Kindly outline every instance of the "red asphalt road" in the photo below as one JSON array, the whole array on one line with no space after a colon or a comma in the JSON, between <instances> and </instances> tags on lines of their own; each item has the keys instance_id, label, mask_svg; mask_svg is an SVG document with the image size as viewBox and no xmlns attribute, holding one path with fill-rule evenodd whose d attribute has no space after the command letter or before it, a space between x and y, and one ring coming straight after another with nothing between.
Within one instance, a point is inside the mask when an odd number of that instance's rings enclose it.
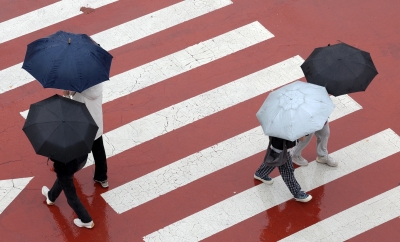
<instances>
[{"instance_id":1,"label":"red asphalt road","mask_svg":"<svg viewBox=\"0 0 400 242\"><path fill-rule=\"evenodd\" d=\"M306 58L315 47L336 43L340 40L370 52L379 73L365 92L350 95L363 109L331 123L331 136L328 149L332 152L388 128L399 134L400 99L397 93L400 88L398 80L400 58L399 3L394 0L385 2L356 0L292 1L232 0L234 4L111 51L114 57L111 75L115 75L257 20L274 34L274 38L139 91L104 105L105 132L161 109L296 55ZM76 184L79 196L96 223L94 230L78 229L71 223L75 216L62 195L57 201L57 206L47 207L40 192L42 185L51 186L55 178L44 158L35 154L21 129L25 120L18 113L27 109L30 104L52 95L56 90L44 90L36 81L0 95L0 145L0 180L32 176L36 176L0 216L1 241L70 241L74 240L105 241L141 241L142 237L231 196L259 184L251 178L263 158L262 152L205 177L122 214L117 214L105 202L100 195L104 190L91 182L93 167L87 168L76 174ZM255 216L207 239L211 241L276 241L330 216L399 185L399 153L311 191L314 198L310 203L304 204L288 201ZM264 94L215 114L133 148L109 159L109 176L110 188L116 187L200 150L257 126L256 112L267 95ZM61 29L93 34L180 1L119 1L101 8L90 14L79 16L0 45L0 69L22 62L27 43ZM398 235L398 218L351 239L361 241L378 238L382 241L390 241ZM305 159L315 160L315 140L304 151ZM17 11L12 17L23 13Z\"/></svg>"}]
</instances>

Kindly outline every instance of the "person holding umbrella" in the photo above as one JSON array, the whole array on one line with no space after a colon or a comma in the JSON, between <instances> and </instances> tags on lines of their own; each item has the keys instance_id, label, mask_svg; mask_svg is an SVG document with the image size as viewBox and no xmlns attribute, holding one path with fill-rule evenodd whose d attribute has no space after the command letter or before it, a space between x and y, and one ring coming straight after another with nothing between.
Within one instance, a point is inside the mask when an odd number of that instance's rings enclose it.
<instances>
[{"instance_id":1,"label":"person holding umbrella","mask_svg":"<svg viewBox=\"0 0 400 242\"><path fill-rule=\"evenodd\" d=\"M89 112L85 104L62 97L58 95L53 96L31 105L29 113L22 129L28 138L37 154L47 157L54 162L54 170L57 174L57 178L52 188L43 186L42 193L46 198L46 203L52 206L62 191L65 193L68 203L78 216L74 221L75 225L81 227L92 228L94 224L89 214L78 198L73 181L74 174L81 169L86 163L87 157L93 145L94 138L98 130L98 127Z\"/></svg>"},{"instance_id":2,"label":"person holding umbrella","mask_svg":"<svg viewBox=\"0 0 400 242\"><path fill-rule=\"evenodd\" d=\"M325 87L328 93L335 96L356 92L365 91L370 83L378 73L369 53L349 45L342 42L341 43L318 48L314 50L301 66L301 68L306 78L306 82ZM338 162L328 155L327 145L330 134L329 122L327 120L322 128L314 133L317 138L317 156L316 161L334 167L338 165ZM303 150L309 143L312 137L312 133L303 141L299 143L293 151L292 155L292 159L294 163L300 166L304 166L308 165L308 161L301 156Z\"/></svg>"},{"instance_id":3,"label":"person holding umbrella","mask_svg":"<svg viewBox=\"0 0 400 242\"><path fill-rule=\"evenodd\" d=\"M24 62L22 68L32 75L45 88L53 88L71 91L63 91L64 96L69 96L74 93L73 99L86 104L87 108L99 127L92 149L95 162L95 168L94 181L100 183L102 187L108 188L106 156L102 138L103 127L102 108L102 81L109 80L111 64L113 56L105 50L89 36L85 34L79 34L62 31L58 31L49 36L34 41L27 46Z\"/></svg>"},{"instance_id":4,"label":"person holding umbrella","mask_svg":"<svg viewBox=\"0 0 400 242\"><path fill-rule=\"evenodd\" d=\"M270 93L259 110L256 115L263 129L264 133L269 136L269 142L264 160L260 167L255 171L254 178L268 184L272 184L274 180L268 175L278 166L282 178L288 188L297 202L307 202L311 200L312 196L302 191L294 175L294 169L290 153L294 148L298 141L304 140L307 135L321 129L327 119L333 110L334 106L325 88L320 86L299 81L296 81Z\"/></svg>"},{"instance_id":5,"label":"person holding umbrella","mask_svg":"<svg viewBox=\"0 0 400 242\"><path fill-rule=\"evenodd\" d=\"M98 130L91 150L94 158L95 164L95 170L93 180L98 183L104 188L106 188L109 186L107 178L107 160L102 137L103 129L102 97L103 88L103 84L101 83L87 89L80 93L64 90L63 93L64 96L72 96L72 99L85 104L96 123L99 128Z\"/></svg>"}]
</instances>

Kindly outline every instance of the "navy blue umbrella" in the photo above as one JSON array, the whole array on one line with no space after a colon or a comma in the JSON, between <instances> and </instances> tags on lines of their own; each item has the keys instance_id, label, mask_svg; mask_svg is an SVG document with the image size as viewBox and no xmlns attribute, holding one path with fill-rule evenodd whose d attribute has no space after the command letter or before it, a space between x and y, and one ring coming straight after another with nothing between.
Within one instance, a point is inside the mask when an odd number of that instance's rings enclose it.
<instances>
[{"instance_id":1,"label":"navy blue umbrella","mask_svg":"<svg viewBox=\"0 0 400 242\"><path fill-rule=\"evenodd\" d=\"M110 68L113 56L101 47L86 34L75 34L62 31L59 31L54 34L47 37L36 40L28 45L27 50L22 68L29 72L35 78L46 88L53 88L81 92L93 86L109 79Z\"/></svg>"}]
</instances>

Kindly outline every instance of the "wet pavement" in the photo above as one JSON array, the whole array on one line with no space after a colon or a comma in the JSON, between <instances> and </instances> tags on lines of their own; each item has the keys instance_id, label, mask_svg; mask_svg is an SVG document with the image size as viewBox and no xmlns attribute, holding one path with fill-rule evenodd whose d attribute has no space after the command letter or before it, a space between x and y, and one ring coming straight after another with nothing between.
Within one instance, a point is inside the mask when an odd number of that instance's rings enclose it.
<instances>
[{"instance_id":1,"label":"wet pavement","mask_svg":"<svg viewBox=\"0 0 400 242\"><path fill-rule=\"evenodd\" d=\"M0 77L2 85L0 89L0 241L279 241L344 241L394 241L399 238L400 194L399 184L400 130L399 66L400 62L399 3L394 0L385 1L305 0L290 1L284 0L154 1L102 1L65 5L60 1L0 1L3 7L0 11ZM21 68L27 44L40 38L61 30L88 34L114 56L110 81L105 84L103 108L105 146L108 159L109 188L105 189L92 181L94 167L91 162L75 176L74 181L78 195L96 224L92 230L77 227L72 223L75 216L62 193L53 207L47 206L41 191L42 185L51 186L56 178L50 162L36 154L22 130L26 113L30 104L60 92L54 89L45 89ZM329 153L340 162L337 168L315 163L315 137L302 154L310 163L305 167L296 167L295 175L301 186L314 197L309 203L299 203L293 200L276 169L271 175L276 182L270 186L253 179L253 174L262 161L267 143L255 115L270 91L298 79L305 81L300 66L314 48L334 44L341 41L369 52L379 73L365 91L332 98L336 107L330 118L331 135L328 146Z\"/></svg>"}]
</instances>

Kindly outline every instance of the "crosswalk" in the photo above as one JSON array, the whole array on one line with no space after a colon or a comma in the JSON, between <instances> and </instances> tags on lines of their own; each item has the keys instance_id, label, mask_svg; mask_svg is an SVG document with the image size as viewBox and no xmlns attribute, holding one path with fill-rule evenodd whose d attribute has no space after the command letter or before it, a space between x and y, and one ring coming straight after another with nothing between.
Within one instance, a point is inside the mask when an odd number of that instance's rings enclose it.
<instances>
[{"instance_id":1,"label":"crosswalk","mask_svg":"<svg viewBox=\"0 0 400 242\"><path fill-rule=\"evenodd\" d=\"M103 137L110 171L114 165L124 170L124 179L113 179L120 174L113 172L109 174L110 188L94 195L101 198L116 225L146 220L145 216L137 218L132 217L145 206L164 206L157 203L160 198L166 199L180 197L182 188L206 179L248 159L254 159L266 149L268 139L255 121L255 111L252 123L226 138L221 134L225 132L212 123L207 126L221 141L210 144L204 141L204 147L194 145L196 151L190 154L172 156L173 151L163 154L170 161L160 162L149 171L135 172L135 166L142 166L141 161L129 156L132 151L140 152L141 146L157 147L159 140L187 128L193 129L198 122L209 120L217 115L223 120L225 112L240 105L244 105L266 97L270 91L304 77L300 67L306 57L292 52L270 57L274 63L239 78L234 78L184 100L170 104L159 103L157 110L124 123L104 133ZM197 44L186 46L180 50L111 76L110 80L104 83L103 104L121 103L128 100L140 91L146 93L150 86L170 84L173 79L201 68L208 68L216 72L212 67L218 61L223 62L228 58L245 63L247 59L235 59L240 54L262 45L264 50L269 48L268 43L280 37L269 30L268 22L255 20L243 23L222 34L207 38L192 36L195 30L187 34L197 40ZM174 221L155 223L142 231L136 231L136 237L146 241L197 241L209 239L266 211L289 202L292 198L280 176L276 176L274 184L270 186L265 184L243 185L240 191L203 207ZM122 55L118 50L139 40L150 38L177 26L199 19L206 19L211 13L223 10L237 3L227 0L184 0L91 35L107 51L117 51L113 58L117 61ZM381 162L400 151L400 137L389 127L384 127L378 133L363 136L360 140L331 152L331 156L339 162L339 166L334 168L319 164L314 160L306 167L296 168L295 174L303 190L310 191L335 182L358 171ZM280 241L340 241L352 238L399 216L400 208L397 202L400 197L400 189L393 188L289 235ZM82 13L79 7L108 8L124 0L88 1L59 1L0 23L0 45L31 33L38 32L60 22L68 23L70 19ZM7 178L0 181L0 222L15 199L39 199L26 191L35 179L39 179L36 174L25 178L16 177L14 173L9 177L0 170L0 175ZM37 82L25 71L21 69L23 59L17 64L11 63L0 71L0 97ZM331 97L336 108L328 120L335 125L344 125L343 119L354 123L354 114L367 110L349 95ZM2 126L23 133L14 123L23 123L29 111L24 109L12 110L18 115L12 120L0 120ZM242 113L237 113L234 123L239 124L249 119ZM48 97L44 90L34 94L28 93L26 98ZM183 134L182 139L194 143L189 134ZM168 143L170 149L179 151L180 147ZM91 155L85 169L94 164ZM120 231L109 222L109 230ZM104 112L105 118L111 118L112 112ZM147 94L157 100L157 92ZM114 164L122 160L130 165ZM13 102L24 101L15 96ZM136 112L126 108L125 113ZM247 179L253 180L251 172ZM26 151L31 149L26 142ZM206 192L200 188L198 193ZM166 210L166 214L175 212ZM88 172L88 168L80 172Z\"/></svg>"}]
</instances>

